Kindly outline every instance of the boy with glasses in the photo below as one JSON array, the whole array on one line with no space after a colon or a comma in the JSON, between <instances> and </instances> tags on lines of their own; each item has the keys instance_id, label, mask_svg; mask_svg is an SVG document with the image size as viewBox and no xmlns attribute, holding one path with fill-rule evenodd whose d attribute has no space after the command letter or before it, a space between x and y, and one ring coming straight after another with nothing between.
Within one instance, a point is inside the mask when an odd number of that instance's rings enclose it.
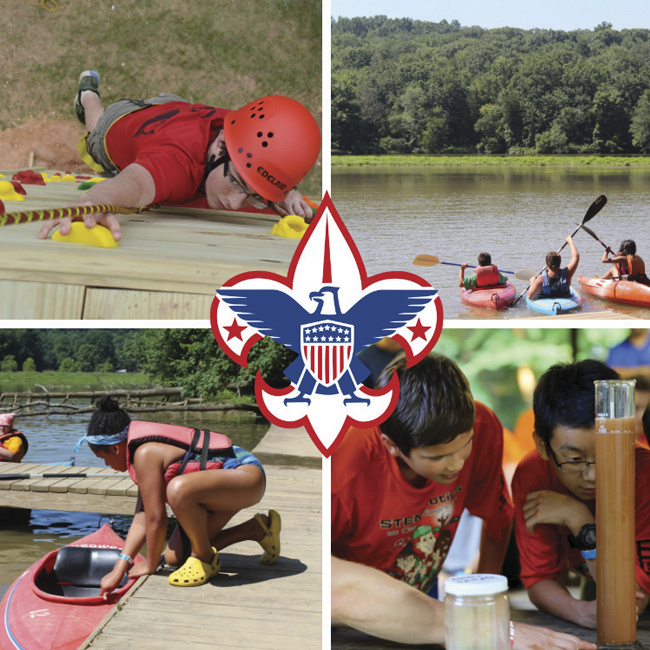
<instances>
[{"instance_id":1,"label":"boy with glasses","mask_svg":"<svg viewBox=\"0 0 650 650\"><path fill-rule=\"evenodd\" d=\"M594 381L620 378L616 372L599 361L587 360L576 363L552 366L541 378L534 392L533 407L535 418L534 440L537 450L528 454L520 463L513 478L512 489L515 508L515 528L521 563L521 581L527 589L531 602L541 610L585 627L595 629L597 616L596 601L584 601L573 597L562 582L567 569L591 579L596 577L597 535L595 523L596 490L595 439L595 394ZM646 606L650 589L650 511L647 504L650 491L650 451L636 447L636 485L637 611L641 612Z\"/></svg>"},{"instance_id":2,"label":"boy with glasses","mask_svg":"<svg viewBox=\"0 0 650 650\"><path fill-rule=\"evenodd\" d=\"M175 95L165 94L146 100L121 100L104 108L100 101L99 88L100 76L96 71L88 70L81 73L75 107L77 118L89 131L79 143L80 157L94 169L111 177L97 184L71 205L114 205L128 208L142 207L161 202L181 202L203 192L211 209L236 210L248 205L260 208L270 207L281 216L295 214L311 220L312 209L295 189L314 165L320 152L320 131L314 118L305 106L290 98L277 95L260 98L235 111L190 103ZM89 229L99 223L109 228L115 240L121 239L121 229L114 214L83 215ZM58 224L63 235L70 233L71 219L47 221L38 237L43 239Z\"/></svg>"}]
</instances>

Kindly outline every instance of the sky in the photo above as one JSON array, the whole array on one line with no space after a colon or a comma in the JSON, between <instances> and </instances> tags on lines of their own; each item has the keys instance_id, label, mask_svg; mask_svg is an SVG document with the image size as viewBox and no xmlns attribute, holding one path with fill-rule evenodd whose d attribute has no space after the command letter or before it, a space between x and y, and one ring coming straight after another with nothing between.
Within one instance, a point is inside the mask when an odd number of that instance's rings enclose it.
<instances>
[{"instance_id":1,"label":"sky","mask_svg":"<svg viewBox=\"0 0 650 650\"><path fill-rule=\"evenodd\" d=\"M650 0L428 0L331 0L331 14L334 18L345 17L385 15L391 18L405 17L434 22L458 20L462 26L479 26L487 29L506 26L528 29L536 28L561 30L592 29L603 22L611 23L615 30L638 27L650 29Z\"/></svg>"}]
</instances>

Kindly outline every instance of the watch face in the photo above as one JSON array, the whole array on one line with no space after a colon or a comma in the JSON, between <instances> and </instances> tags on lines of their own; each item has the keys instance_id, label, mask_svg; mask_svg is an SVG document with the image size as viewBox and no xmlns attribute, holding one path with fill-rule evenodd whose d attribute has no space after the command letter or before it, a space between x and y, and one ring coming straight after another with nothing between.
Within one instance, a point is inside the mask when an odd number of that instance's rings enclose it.
<instances>
[{"instance_id":1,"label":"watch face","mask_svg":"<svg viewBox=\"0 0 650 650\"><path fill-rule=\"evenodd\" d=\"M580 533L581 540L585 549L588 550L596 548L596 535L595 524L584 526Z\"/></svg>"}]
</instances>

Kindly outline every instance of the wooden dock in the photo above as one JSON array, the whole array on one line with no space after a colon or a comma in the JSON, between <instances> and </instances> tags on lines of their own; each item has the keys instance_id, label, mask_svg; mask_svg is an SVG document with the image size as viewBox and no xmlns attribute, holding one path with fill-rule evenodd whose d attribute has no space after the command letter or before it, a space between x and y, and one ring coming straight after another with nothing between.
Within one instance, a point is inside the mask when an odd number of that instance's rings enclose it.
<instances>
[{"instance_id":1,"label":"wooden dock","mask_svg":"<svg viewBox=\"0 0 650 650\"><path fill-rule=\"evenodd\" d=\"M215 290L236 274L253 269L286 274L298 241L271 235L270 230L279 219L277 215L258 213L221 212L192 208L165 207L132 216L119 216L123 237L117 248L102 248L36 238L43 223L30 223L4 226L0 240L0 319L208 319ZM13 212L62 207L83 194L77 181L48 182L45 186L25 185L25 201L5 201L5 211ZM11 179L11 172L5 172L5 180Z\"/></svg>"}]
</instances>

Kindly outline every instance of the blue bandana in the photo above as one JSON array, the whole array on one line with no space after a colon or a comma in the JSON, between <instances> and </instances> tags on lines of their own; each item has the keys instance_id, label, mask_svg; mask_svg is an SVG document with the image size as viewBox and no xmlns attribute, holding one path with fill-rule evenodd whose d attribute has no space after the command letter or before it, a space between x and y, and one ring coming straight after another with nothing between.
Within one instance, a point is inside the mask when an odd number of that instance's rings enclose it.
<instances>
[{"instance_id":1,"label":"blue bandana","mask_svg":"<svg viewBox=\"0 0 650 650\"><path fill-rule=\"evenodd\" d=\"M89 444L102 445L111 445L120 443L127 438L129 426L128 424L127 427L122 431L115 434L93 435L85 435L79 440L74 449L76 453L84 441L88 441Z\"/></svg>"}]
</instances>

